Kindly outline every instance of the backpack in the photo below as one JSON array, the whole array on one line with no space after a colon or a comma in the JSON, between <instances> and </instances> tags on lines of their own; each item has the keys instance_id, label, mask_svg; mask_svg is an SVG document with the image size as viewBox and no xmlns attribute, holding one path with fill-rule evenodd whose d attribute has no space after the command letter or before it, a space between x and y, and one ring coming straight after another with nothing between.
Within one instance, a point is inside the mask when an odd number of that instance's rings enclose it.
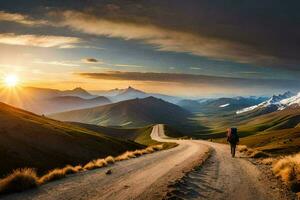
<instances>
[{"instance_id":1,"label":"backpack","mask_svg":"<svg viewBox=\"0 0 300 200\"><path fill-rule=\"evenodd\" d=\"M237 128L230 128L229 130L228 128L227 137L227 141L231 143L235 143L239 142L239 138L237 132Z\"/></svg>"}]
</instances>

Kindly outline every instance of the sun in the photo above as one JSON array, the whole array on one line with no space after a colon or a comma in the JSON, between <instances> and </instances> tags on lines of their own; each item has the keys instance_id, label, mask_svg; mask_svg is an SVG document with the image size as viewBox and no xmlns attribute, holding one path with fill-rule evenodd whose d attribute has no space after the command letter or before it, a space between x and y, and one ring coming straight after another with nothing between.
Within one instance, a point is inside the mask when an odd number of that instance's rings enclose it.
<instances>
[{"instance_id":1,"label":"sun","mask_svg":"<svg viewBox=\"0 0 300 200\"><path fill-rule=\"evenodd\" d=\"M19 80L18 76L14 74L10 74L10 75L5 76L4 81L6 86L9 87L14 87L18 85Z\"/></svg>"}]
</instances>

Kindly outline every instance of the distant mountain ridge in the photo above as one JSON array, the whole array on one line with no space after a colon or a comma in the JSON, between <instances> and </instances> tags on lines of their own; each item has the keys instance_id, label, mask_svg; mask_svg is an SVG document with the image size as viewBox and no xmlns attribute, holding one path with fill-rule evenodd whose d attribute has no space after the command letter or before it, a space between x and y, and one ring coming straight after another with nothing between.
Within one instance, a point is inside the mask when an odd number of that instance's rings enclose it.
<instances>
[{"instance_id":1,"label":"distant mountain ridge","mask_svg":"<svg viewBox=\"0 0 300 200\"><path fill-rule=\"evenodd\" d=\"M77 110L50 115L52 118L61 120L93 124L104 126L115 126L136 127L159 123L170 124L175 124L184 123L190 115L190 113L182 108L178 106L160 99L153 97L148 97L141 99L133 99L107 105L103 106L93 107L95 108Z\"/></svg>"},{"instance_id":2,"label":"distant mountain ridge","mask_svg":"<svg viewBox=\"0 0 300 200\"><path fill-rule=\"evenodd\" d=\"M138 98L144 98L148 96L148 94L140 90L138 90L129 86L128 88L122 91L118 94L110 98L115 102L128 100Z\"/></svg>"},{"instance_id":3,"label":"distant mountain ridge","mask_svg":"<svg viewBox=\"0 0 300 200\"><path fill-rule=\"evenodd\" d=\"M75 96L80 97L86 99L94 98L98 96L97 95L93 95L88 92L82 88L80 87L75 88L71 90L60 90L45 88L29 87L25 87L21 89L22 92L22 90L30 92L34 94L36 98L49 98L59 96Z\"/></svg>"},{"instance_id":4,"label":"distant mountain ridge","mask_svg":"<svg viewBox=\"0 0 300 200\"><path fill-rule=\"evenodd\" d=\"M233 98L227 97L223 97L223 98L195 100L183 100L178 103L178 105L192 112L200 112L208 114L210 113L229 112L235 112L240 109L260 103L266 99L267 98L261 97L231 97Z\"/></svg>"},{"instance_id":5,"label":"distant mountain ridge","mask_svg":"<svg viewBox=\"0 0 300 200\"><path fill-rule=\"evenodd\" d=\"M171 103L173 103L175 104L181 100L182 98L174 96L167 95L156 93L148 93L134 88L130 86L127 88L123 89L119 89L117 88L112 90L102 91L93 91L94 94L105 96L109 98L114 102L118 102L122 101L127 100L138 98L144 98L152 96L158 98L162 99Z\"/></svg>"},{"instance_id":6,"label":"distant mountain ridge","mask_svg":"<svg viewBox=\"0 0 300 200\"><path fill-rule=\"evenodd\" d=\"M10 105L17 107L39 114L46 114L66 111L75 109L84 108L102 105L107 104L112 102L106 97L96 96L91 94L85 90L81 88L76 88L72 90L67 90L63 91L54 89L43 88L27 87L17 89L12 93L3 89L0 94L0 101L1 101Z\"/></svg>"},{"instance_id":7,"label":"distant mountain ridge","mask_svg":"<svg viewBox=\"0 0 300 200\"><path fill-rule=\"evenodd\" d=\"M87 99L91 98L95 98L96 96L91 94L82 88L80 87L78 87L72 90L68 90L62 91L60 95L63 96L75 96Z\"/></svg>"},{"instance_id":8,"label":"distant mountain ridge","mask_svg":"<svg viewBox=\"0 0 300 200\"><path fill-rule=\"evenodd\" d=\"M57 97L56 97L44 100L42 104L44 105L44 110L43 108L44 113L49 113L47 114L53 113L69 111L76 109L92 108L92 107L109 104L112 103L108 98L101 96L90 99L84 99L80 97L76 96L59 96Z\"/></svg>"},{"instance_id":9,"label":"distant mountain ridge","mask_svg":"<svg viewBox=\"0 0 300 200\"><path fill-rule=\"evenodd\" d=\"M259 104L248 107L242 109L237 111L236 114L239 114L251 112L258 112L264 114L271 112L277 111L278 110L282 110L294 104L298 104L299 106L300 98L300 93L299 93L296 95L293 93L289 91L287 92L283 93L285 94L274 95L269 99Z\"/></svg>"}]
</instances>

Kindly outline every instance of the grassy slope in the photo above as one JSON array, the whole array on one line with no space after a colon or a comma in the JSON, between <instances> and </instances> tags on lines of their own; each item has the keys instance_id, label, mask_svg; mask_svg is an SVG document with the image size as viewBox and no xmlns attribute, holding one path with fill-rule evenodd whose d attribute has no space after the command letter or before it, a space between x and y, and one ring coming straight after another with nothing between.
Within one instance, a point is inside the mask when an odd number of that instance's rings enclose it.
<instances>
[{"instance_id":1,"label":"grassy slope","mask_svg":"<svg viewBox=\"0 0 300 200\"><path fill-rule=\"evenodd\" d=\"M111 136L115 138L121 138L124 140L130 140L140 144L147 145L147 146L155 143L156 142L152 140L150 136L152 129L152 125L147 126L140 128L125 128L107 127L89 124L78 123L76 122L72 122L70 123L96 132L100 132L109 136Z\"/></svg>"},{"instance_id":2,"label":"grassy slope","mask_svg":"<svg viewBox=\"0 0 300 200\"><path fill-rule=\"evenodd\" d=\"M274 153L283 153L296 152L300 150L300 143L298 138L300 127L300 109L298 108L287 109L280 111L272 112L272 108L268 110L264 110L260 112L256 110L252 112L237 115L232 111L225 111L219 112L216 108L216 104L212 108L206 108L212 112L202 113L196 113L192 118L196 128L195 130L189 129L191 132L190 136L203 139L212 139L218 142L226 142L225 138L226 136L226 131L228 127L237 127L239 131L239 135L241 136L241 144L245 144L251 147L257 148L257 149Z\"/></svg>"},{"instance_id":3,"label":"grassy slope","mask_svg":"<svg viewBox=\"0 0 300 200\"><path fill-rule=\"evenodd\" d=\"M55 167L61 167L67 164L75 164L84 163L94 158L103 157L109 155L117 155L127 150L133 150L144 147L133 142L113 138L109 136L79 127L43 117L0 103L0 167L0 176L9 172L14 168L23 167L33 167L39 169L39 173Z\"/></svg>"},{"instance_id":4,"label":"grassy slope","mask_svg":"<svg viewBox=\"0 0 300 200\"><path fill-rule=\"evenodd\" d=\"M83 127L87 129L89 129L93 131L100 132L107 135L112 136L116 138L120 138L133 141L137 143L142 144L147 146L155 144L157 144L157 142L151 139L151 137L152 125L146 126L142 128L115 128L99 126L95 125L72 122L72 124ZM165 125L165 134L170 137L176 138L183 137L183 134L174 128L167 125Z\"/></svg>"},{"instance_id":5,"label":"grassy slope","mask_svg":"<svg viewBox=\"0 0 300 200\"><path fill-rule=\"evenodd\" d=\"M142 131L144 132L140 132L140 134L135 138L135 142L149 146L149 145L153 145L160 144L162 143L152 140L150 134L151 136L152 126L149 127L147 127ZM182 135L177 131L169 126L165 125L164 128L165 128L165 132L166 136L172 137L174 138L178 137L182 137ZM175 143L163 143L164 150L165 149L171 148L177 146L177 144Z\"/></svg>"},{"instance_id":6,"label":"grassy slope","mask_svg":"<svg viewBox=\"0 0 300 200\"><path fill-rule=\"evenodd\" d=\"M263 131L282 130L282 129L295 128L300 121L300 109L288 109L286 110L280 111L267 114L256 117L249 117L230 114L226 115L200 115L196 118L193 118L200 123L204 123L209 127L208 129L199 133L199 136L204 135L208 137L217 138L224 137L227 128L234 126L239 128L239 132L242 137L251 135L256 134Z\"/></svg>"},{"instance_id":7,"label":"grassy slope","mask_svg":"<svg viewBox=\"0 0 300 200\"><path fill-rule=\"evenodd\" d=\"M285 110L262 115L257 117L248 116L244 115L240 117L238 116L234 117L229 115L227 116L200 116L201 122L203 123L207 123L211 129L203 134L203 131L200 135L201 137L206 139L211 138L215 138L215 141L225 142L226 130L227 127L235 126L238 127L239 133L241 137L241 144L244 144L250 147L257 148L257 149L274 153L287 153L296 152L300 150L299 146L300 144L300 129L296 127L300 121L300 109L287 109Z\"/></svg>"},{"instance_id":8,"label":"grassy slope","mask_svg":"<svg viewBox=\"0 0 300 200\"><path fill-rule=\"evenodd\" d=\"M288 154L298 152L300 151L300 128L290 128L292 129L287 129L272 131L262 132L258 134L242 138L241 143L253 148L258 148L256 149L260 150L272 153L281 154Z\"/></svg>"},{"instance_id":9,"label":"grassy slope","mask_svg":"<svg viewBox=\"0 0 300 200\"><path fill-rule=\"evenodd\" d=\"M190 113L178 106L153 97L150 97L142 99L137 99L129 100L107 105L93 108L87 109L78 110L51 115L54 119L92 124L104 126L112 126L135 127L140 127L147 126L153 124L159 123L170 124L177 124L184 123L190 115Z\"/></svg>"},{"instance_id":10,"label":"grassy slope","mask_svg":"<svg viewBox=\"0 0 300 200\"><path fill-rule=\"evenodd\" d=\"M176 138L185 138L186 136L181 132L177 129L171 126L165 125L164 127L165 135L169 137Z\"/></svg>"},{"instance_id":11,"label":"grassy slope","mask_svg":"<svg viewBox=\"0 0 300 200\"><path fill-rule=\"evenodd\" d=\"M136 137L146 131L149 126L140 128L129 128L111 127L107 127L90 124L87 124L75 122L69 122L72 124L88 129L92 131L99 132L112 137L117 138L121 138L124 140L129 140L134 141Z\"/></svg>"},{"instance_id":12,"label":"grassy slope","mask_svg":"<svg viewBox=\"0 0 300 200\"><path fill-rule=\"evenodd\" d=\"M160 144L162 143L152 140L151 137L152 125L147 126L142 128L117 128L105 127L94 125L78 123L73 122L71 123L94 131L99 131L102 133L118 138L120 138L133 141L140 144L148 146L153 145ZM174 128L167 125L164 126L165 130L165 134L170 137L174 138L178 138L183 137L185 136L180 132ZM170 148L176 146L176 144L174 143L165 143L163 144L164 148Z\"/></svg>"}]
</instances>

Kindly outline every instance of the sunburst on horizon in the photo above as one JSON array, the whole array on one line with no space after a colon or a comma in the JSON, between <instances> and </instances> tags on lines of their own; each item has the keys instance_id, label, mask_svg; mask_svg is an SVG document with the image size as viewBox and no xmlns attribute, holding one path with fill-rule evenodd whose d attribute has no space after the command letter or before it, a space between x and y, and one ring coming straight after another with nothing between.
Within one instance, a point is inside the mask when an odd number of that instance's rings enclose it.
<instances>
[{"instance_id":1,"label":"sunburst on horizon","mask_svg":"<svg viewBox=\"0 0 300 200\"><path fill-rule=\"evenodd\" d=\"M6 75L4 78L4 82L5 86L12 88L10 87L16 87L19 83L19 77L15 74L8 74L10 75Z\"/></svg>"}]
</instances>

